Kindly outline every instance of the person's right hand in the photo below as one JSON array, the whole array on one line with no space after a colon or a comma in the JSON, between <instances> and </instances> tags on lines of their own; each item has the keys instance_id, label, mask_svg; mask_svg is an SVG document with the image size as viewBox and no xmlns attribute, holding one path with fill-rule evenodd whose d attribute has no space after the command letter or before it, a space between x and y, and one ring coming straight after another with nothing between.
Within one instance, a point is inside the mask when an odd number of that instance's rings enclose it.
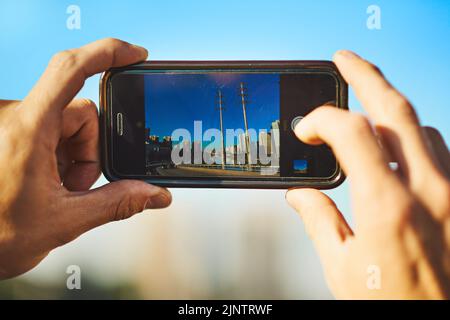
<instances>
[{"instance_id":1,"label":"person's right hand","mask_svg":"<svg viewBox=\"0 0 450 320\"><path fill-rule=\"evenodd\" d=\"M307 116L297 125L295 132L299 139L308 144L326 143L331 146L343 169L350 180L353 211L355 222L353 231L349 226L331 199L319 191L310 189L294 189L287 192L287 201L299 212L320 256L330 289L337 298L450 298L450 155L445 143L436 130L421 128L415 112L410 103L388 83L377 68L349 51L340 51L335 56L335 62L344 78L352 87L370 117L371 123L365 116L332 107L320 107ZM393 161L398 163L398 170L392 170L388 164Z\"/></svg>"}]
</instances>

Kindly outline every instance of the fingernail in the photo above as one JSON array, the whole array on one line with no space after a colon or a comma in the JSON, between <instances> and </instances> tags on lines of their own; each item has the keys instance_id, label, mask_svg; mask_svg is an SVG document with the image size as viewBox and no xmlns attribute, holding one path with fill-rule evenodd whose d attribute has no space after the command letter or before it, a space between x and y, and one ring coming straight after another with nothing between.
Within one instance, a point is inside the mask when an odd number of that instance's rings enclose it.
<instances>
[{"instance_id":1,"label":"fingernail","mask_svg":"<svg viewBox=\"0 0 450 320\"><path fill-rule=\"evenodd\" d=\"M146 54L144 55L148 55L148 50L145 48L141 46L132 44L131 46L136 49L144 53Z\"/></svg>"},{"instance_id":2,"label":"fingernail","mask_svg":"<svg viewBox=\"0 0 450 320\"><path fill-rule=\"evenodd\" d=\"M171 201L171 197L169 193L163 192L162 192L150 198L147 202L145 206L146 209L155 209L164 208L170 205Z\"/></svg>"},{"instance_id":3,"label":"fingernail","mask_svg":"<svg viewBox=\"0 0 450 320\"><path fill-rule=\"evenodd\" d=\"M357 54L349 50L340 50L335 54L341 56L345 58L351 59L360 58Z\"/></svg>"},{"instance_id":4,"label":"fingernail","mask_svg":"<svg viewBox=\"0 0 450 320\"><path fill-rule=\"evenodd\" d=\"M293 207L293 206L291 202L292 199L291 198L290 193L291 195L290 191L292 190L288 190L285 194L285 199L289 206L292 207Z\"/></svg>"}]
</instances>

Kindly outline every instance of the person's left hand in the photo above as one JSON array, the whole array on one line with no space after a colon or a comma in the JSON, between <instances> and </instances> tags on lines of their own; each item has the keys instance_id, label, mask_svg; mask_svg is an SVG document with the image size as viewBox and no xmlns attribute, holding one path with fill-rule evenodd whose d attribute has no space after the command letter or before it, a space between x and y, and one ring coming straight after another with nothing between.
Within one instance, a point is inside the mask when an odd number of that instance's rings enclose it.
<instances>
[{"instance_id":1,"label":"person's left hand","mask_svg":"<svg viewBox=\"0 0 450 320\"><path fill-rule=\"evenodd\" d=\"M82 87L86 78L110 68L132 64L146 59L148 53L145 49L114 39L104 39L77 49L65 51L55 55L39 81L23 101L0 101L0 279L16 276L33 268L53 249L69 242L91 229L106 223L127 218L148 208L163 208L171 203L171 195L167 190L139 181L124 180L108 184L94 190L88 191L100 174L98 143L98 119L96 105L88 100L73 99Z\"/></svg>"}]
</instances>

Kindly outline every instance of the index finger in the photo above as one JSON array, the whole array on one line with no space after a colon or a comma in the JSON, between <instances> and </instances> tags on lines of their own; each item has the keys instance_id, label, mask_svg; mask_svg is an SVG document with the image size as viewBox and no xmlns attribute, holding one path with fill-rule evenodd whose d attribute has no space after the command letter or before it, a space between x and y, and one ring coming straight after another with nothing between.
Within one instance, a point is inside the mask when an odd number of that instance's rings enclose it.
<instances>
[{"instance_id":1,"label":"index finger","mask_svg":"<svg viewBox=\"0 0 450 320\"><path fill-rule=\"evenodd\" d=\"M337 52L334 58L336 65L344 78L354 90L357 97L373 121L378 133L383 139L383 143L398 163L404 178L412 188L420 194L430 186L426 183L434 184L434 179L429 179L438 172L429 154L416 112L409 101L389 83L377 67L352 52L346 50Z\"/></svg>"},{"instance_id":2,"label":"index finger","mask_svg":"<svg viewBox=\"0 0 450 320\"><path fill-rule=\"evenodd\" d=\"M105 71L110 68L124 66L145 60L148 54L146 49L128 43L120 40L108 38L91 43L80 48L64 51L57 54L53 57L44 73L38 82L24 101L25 106L33 106L29 111L29 113L48 116L48 111L58 110L62 110L75 96L82 87L86 79L95 74Z\"/></svg>"}]
</instances>

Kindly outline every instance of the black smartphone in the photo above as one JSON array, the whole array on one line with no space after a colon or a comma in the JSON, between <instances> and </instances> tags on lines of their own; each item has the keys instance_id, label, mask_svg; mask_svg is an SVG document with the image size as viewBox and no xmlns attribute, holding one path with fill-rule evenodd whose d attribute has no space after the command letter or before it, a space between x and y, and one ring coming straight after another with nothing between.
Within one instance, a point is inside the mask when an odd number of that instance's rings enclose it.
<instances>
[{"instance_id":1,"label":"black smartphone","mask_svg":"<svg viewBox=\"0 0 450 320\"><path fill-rule=\"evenodd\" d=\"M326 61L152 61L121 68L110 69L102 75L100 86L100 114L102 169L106 178L111 181L121 179L141 179L153 184L169 187L283 188L305 186L323 189L337 187L344 179L344 175L332 151L327 145L315 146L306 145L298 140L293 131L295 124L316 107L327 104L347 110L347 85L332 62Z\"/></svg>"}]
</instances>

